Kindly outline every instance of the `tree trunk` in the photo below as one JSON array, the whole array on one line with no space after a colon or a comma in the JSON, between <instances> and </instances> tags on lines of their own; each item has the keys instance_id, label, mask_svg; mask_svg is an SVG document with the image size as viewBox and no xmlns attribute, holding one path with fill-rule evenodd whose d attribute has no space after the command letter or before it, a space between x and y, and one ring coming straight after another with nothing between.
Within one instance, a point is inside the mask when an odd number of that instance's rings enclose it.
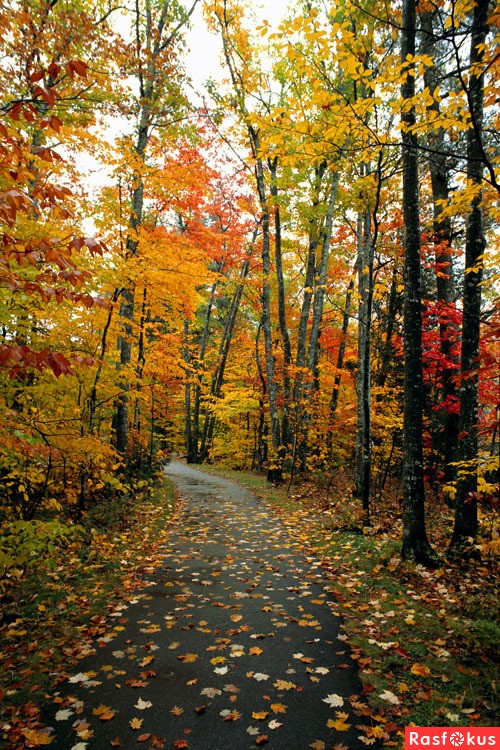
<instances>
[{"instance_id":1,"label":"tree trunk","mask_svg":"<svg viewBox=\"0 0 500 750\"><path fill-rule=\"evenodd\" d=\"M132 283L130 286L122 291L122 301L119 311L119 315L122 331L119 341L120 358L119 367L121 371L125 371L131 362L135 300L135 291ZM129 394L130 386L126 372L120 384L121 391L118 397L116 416L114 421L116 433L116 447L119 453L123 454L127 453L129 433ZM126 257L136 257L138 250L138 242L136 238L136 231L142 222L144 201L144 184L141 176L137 176L138 183L133 190L131 212L129 222L129 232L126 243ZM149 138L149 112L147 107L142 107L141 120L135 151L142 162L144 158Z\"/></svg>"},{"instance_id":2,"label":"tree trunk","mask_svg":"<svg viewBox=\"0 0 500 750\"><path fill-rule=\"evenodd\" d=\"M339 393L341 382L341 372L343 368L349 323L352 300L355 281L354 276L350 280L347 290L346 297L341 334L341 338L337 355L335 377L330 401L329 412L329 429L327 438L330 451L333 437L332 427L338 406Z\"/></svg>"},{"instance_id":3,"label":"tree trunk","mask_svg":"<svg viewBox=\"0 0 500 750\"><path fill-rule=\"evenodd\" d=\"M404 388L403 503L403 526L402 557L427 565L435 563L435 557L427 538L425 523L423 453L422 443L424 394L422 363L422 319L418 164L418 148L414 128L416 122L415 107L410 103L415 95L415 64L408 61L401 89L403 101L402 124L403 205L404 229L404 339L405 361ZM416 17L416 0L403 0L403 9L401 43L401 59L403 63L415 55Z\"/></svg>"},{"instance_id":4,"label":"tree trunk","mask_svg":"<svg viewBox=\"0 0 500 750\"><path fill-rule=\"evenodd\" d=\"M439 414L442 430L437 444L443 456L444 470L444 483L448 484L454 481L456 473L453 463L456 459L459 429L459 420L457 408L458 394L455 379L459 363L453 359L453 351L459 335L455 319L455 311L456 293L452 257L452 248L453 234L451 218L443 215L442 207L449 203L449 159L445 149L445 133L443 128L437 128L429 137L429 164L433 202L433 240L435 248L436 283L439 308L439 325L440 351L444 365L441 375L441 399L442 407ZM433 24L434 13L427 11L421 14L422 34L422 53L431 57L436 54L437 41ZM440 116L440 103L434 96L439 84L437 66L435 62L424 71L424 81L433 101L426 106L431 120Z\"/></svg>"},{"instance_id":5,"label":"tree trunk","mask_svg":"<svg viewBox=\"0 0 500 750\"><path fill-rule=\"evenodd\" d=\"M301 410L302 417L298 434L300 438L298 446L298 451L303 469L305 469L307 457L308 435L311 414L312 392L317 382L317 364L319 360L319 343L329 262L333 219L337 196L340 176L338 172L332 172L331 182L328 199L328 206L321 235L321 254L320 259L314 270L314 296L312 302L312 317L306 361L305 363L308 371L308 379L303 385L300 395L303 399ZM298 378L303 378L299 371Z\"/></svg>"},{"instance_id":6,"label":"tree trunk","mask_svg":"<svg viewBox=\"0 0 500 750\"><path fill-rule=\"evenodd\" d=\"M184 350L183 357L185 365L185 435L186 457L188 463L192 463L196 462L197 456L197 447L193 441L192 418L192 375L191 364L192 358L189 340L189 322L186 318L184 322Z\"/></svg>"},{"instance_id":7,"label":"tree trunk","mask_svg":"<svg viewBox=\"0 0 500 750\"><path fill-rule=\"evenodd\" d=\"M277 281L278 303L278 320L280 333L282 341L284 362L283 363L283 405L281 427L281 444L286 448L289 442L289 407L291 395L290 369L292 361L292 356L290 338L286 320L286 310L285 287L282 258L282 246L281 217L278 200L278 191L277 174L278 158L276 157L268 162L271 177L270 192L274 202L273 210L274 215L275 272Z\"/></svg>"},{"instance_id":8,"label":"tree trunk","mask_svg":"<svg viewBox=\"0 0 500 750\"><path fill-rule=\"evenodd\" d=\"M371 327L373 288L373 248L370 211L366 210L358 216L358 289L359 299L358 322L358 356L357 393L357 422L355 467L356 465L356 495L361 500L366 520L369 516L371 485L371 376Z\"/></svg>"},{"instance_id":9,"label":"tree trunk","mask_svg":"<svg viewBox=\"0 0 500 750\"><path fill-rule=\"evenodd\" d=\"M275 359L273 345L271 313L271 294L270 275L271 271L270 258L270 247L271 243L269 206L266 194L263 161L258 157L259 147L258 135L254 129L249 127L254 149L255 161L255 172L259 198L262 214L262 258L263 274L261 298L262 304L262 327L264 335L267 383L271 432L272 450L268 472L268 481L281 481L282 477L283 449L281 437L281 428L278 401L278 386L275 374Z\"/></svg>"},{"instance_id":10,"label":"tree trunk","mask_svg":"<svg viewBox=\"0 0 500 750\"><path fill-rule=\"evenodd\" d=\"M459 461L466 464L465 470L458 474L454 529L449 549L453 555L461 554L468 540L477 536L478 528L477 505L477 473L479 396L478 387L481 299L481 288L485 243L481 186L483 178L482 145L484 89L484 74L476 72L482 67L485 40L488 32L487 19L489 0L479 0L475 3L470 43L470 65L472 70L469 81L468 96L473 127L467 131L467 174L469 186L476 191L467 223L466 236L465 278L463 297L463 313L460 392L460 439L458 453Z\"/></svg>"},{"instance_id":11,"label":"tree trunk","mask_svg":"<svg viewBox=\"0 0 500 750\"><path fill-rule=\"evenodd\" d=\"M248 247L247 257L243 262L240 272L240 280L235 289L225 324L222 338L219 347L217 362L212 377L210 392L210 398L213 403L219 398L224 380L225 369L243 290L243 283L250 269L250 259L258 232L257 228ZM207 411L205 418L200 450L200 459L205 460L209 455L212 444L215 425L216 421L215 416Z\"/></svg>"}]
</instances>

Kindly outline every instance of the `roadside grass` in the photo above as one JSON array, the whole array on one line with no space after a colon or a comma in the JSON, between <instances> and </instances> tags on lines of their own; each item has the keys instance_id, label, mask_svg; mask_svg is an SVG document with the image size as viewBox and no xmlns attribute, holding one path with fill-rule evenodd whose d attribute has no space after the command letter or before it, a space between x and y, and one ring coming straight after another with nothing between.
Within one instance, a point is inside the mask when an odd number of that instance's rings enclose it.
<instances>
[{"instance_id":1,"label":"roadside grass","mask_svg":"<svg viewBox=\"0 0 500 750\"><path fill-rule=\"evenodd\" d=\"M168 526L174 512L176 492L167 477L161 477L153 488L132 498L121 498L90 509L82 524L80 534L63 548L53 549L26 570L6 582L0 606L0 737L7 738L18 727L36 726L38 718L37 705L51 686L64 678L63 664L74 664L92 649L92 639L106 636L115 623L106 618L120 602L128 600L143 577L161 563L161 548L168 534Z\"/></svg>"},{"instance_id":2,"label":"roadside grass","mask_svg":"<svg viewBox=\"0 0 500 750\"><path fill-rule=\"evenodd\" d=\"M306 554L314 555L331 577L330 589L337 604L336 611L343 619L343 627L354 659L358 663L365 699L371 707L372 719L384 729L386 745L401 746L405 726L495 726L500 714L498 661L500 641L498 571L494 560L476 561L462 567L445 560L446 536L451 528L450 508L432 505L429 524L433 546L443 557L443 567L433 571L402 561L399 554L401 533L399 510L390 507L376 508L380 520L365 528L357 501L345 496L339 503L312 484L295 485L288 494L284 487L273 487L263 476L209 466L203 469L233 479L247 487L275 509L302 545Z\"/></svg>"}]
</instances>

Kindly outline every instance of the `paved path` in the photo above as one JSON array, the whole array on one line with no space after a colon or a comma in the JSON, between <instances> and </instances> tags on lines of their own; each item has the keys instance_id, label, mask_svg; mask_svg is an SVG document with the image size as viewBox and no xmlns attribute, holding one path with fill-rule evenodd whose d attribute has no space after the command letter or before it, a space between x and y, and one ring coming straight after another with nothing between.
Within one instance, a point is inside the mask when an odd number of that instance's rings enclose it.
<instances>
[{"instance_id":1,"label":"paved path","mask_svg":"<svg viewBox=\"0 0 500 750\"><path fill-rule=\"evenodd\" d=\"M249 492L233 482L211 476L174 461L166 471L180 491L184 503L171 535L163 563L136 598L116 611L116 636L80 663L68 682L58 687L45 721L56 733L49 747L60 750L103 750L108 747L207 750L249 750L261 746L273 750L322 750L341 744L351 749L364 748L355 725L361 721L353 712L351 702L361 691L353 663L339 632L339 620L332 615L326 577L320 566L306 560L284 525Z\"/></svg>"}]
</instances>

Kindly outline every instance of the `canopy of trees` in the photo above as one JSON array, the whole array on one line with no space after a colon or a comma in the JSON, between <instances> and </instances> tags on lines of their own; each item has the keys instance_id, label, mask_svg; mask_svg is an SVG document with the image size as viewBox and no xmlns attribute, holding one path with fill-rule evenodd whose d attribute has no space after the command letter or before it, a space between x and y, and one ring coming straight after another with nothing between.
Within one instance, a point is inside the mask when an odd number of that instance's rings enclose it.
<instances>
[{"instance_id":1,"label":"canopy of trees","mask_svg":"<svg viewBox=\"0 0 500 750\"><path fill-rule=\"evenodd\" d=\"M291 482L300 474L327 483L342 472L359 501L365 524L377 513L377 501L388 491L402 498L402 556L432 565L437 556L426 536L425 497L441 495L456 509L449 553L460 557L472 553L481 523L489 523L498 507L500 383L499 210L500 186L500 13L489 0L404 0L400 2L296 0L277 27L254 17L250 0L138 0L115 7L107 0L20 0L0 9L2 68L0 75L0 519L8 535L19 521L41 520L62 534L60 522L81 517L91 506L134 491L176 450L193 462L221 461L232 467L265 470L270 480ZM185 70L187 29L201 14L221 43L225 79L208 82L201 107ZM0 551L0 577L18 562L18 552Z\"/></svg>"}]
</instances>

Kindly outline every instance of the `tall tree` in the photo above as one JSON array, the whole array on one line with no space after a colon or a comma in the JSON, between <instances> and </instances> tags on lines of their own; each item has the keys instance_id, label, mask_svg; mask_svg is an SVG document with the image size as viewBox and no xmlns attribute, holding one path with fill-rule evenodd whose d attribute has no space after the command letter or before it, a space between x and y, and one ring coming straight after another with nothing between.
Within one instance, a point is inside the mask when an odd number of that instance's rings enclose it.
<instances>
[{"instance_id":1,"label":"tall tree","mask_svg":"<svg viewBox=\"0 0 500 750\"><path fill-rule=\"evenodd\" d=\"M186 100L182 93L182 75L176 59L182 31L188 22L199 0L195 0L187 11L180 3L169 0L144 0L144 3L137 2L133 11L134 53L132 69L137 81L139 93L136 105L137 126L132 158L134 169L126 250L127 257L136 257L139 252L139 230L143 223L146 156L151 136L155 128L171 126L180 114L179 107L186 108ZM124 455L127 451L129 436L129 379L126 372L131 362L134 333L135 290L132 284L128 283L122 288L119 314L122 325L122 333L119 340L120 368L125 371L117 404L115 426L117 450Z\"/></svg>"},{"instance_id":2,"label":"tall tree","mask_svg":"<svg viewBox=\"0 0 500 750\"><path fill-rule=\"evenodd\" d=\"M401 89L402 105L401 125L402 141L404 240L404 351L405 359L404 404L403 489L403 531L402 556L427 565L435 563L435 557L426 532L424 504L423 419L424 393L422 359L422 308L421 281L418 146L416 134L415 87L415 56L417 20L416 0L403 0L401 41L402 83Z\"/></svg>"},{"instance_id":3,"label":"tall tree","mask_svg":"<svg viewBox=\"0 0 500 750\"><path fill-rule=\"evenodd\" d=\"M469 539L475 539L478 531L477 502L477 477L479 398L479 354L481 315L482 281L484 263L485 241L483 207L483 181L484 163L483 134L485 74L484 69L484 48L488 30L488 14L489 0L477 0L474 4L470 36L469 77L468 85L464 82L471 120L467 134L467 173L468 185L472 193L471 209L467 218L465 261L465 280L464 284L460 392L460 425L459 458L461 469L458 476L454 527L450 547L451 554L460 553Z\"/></svg>"}]
</instances>

